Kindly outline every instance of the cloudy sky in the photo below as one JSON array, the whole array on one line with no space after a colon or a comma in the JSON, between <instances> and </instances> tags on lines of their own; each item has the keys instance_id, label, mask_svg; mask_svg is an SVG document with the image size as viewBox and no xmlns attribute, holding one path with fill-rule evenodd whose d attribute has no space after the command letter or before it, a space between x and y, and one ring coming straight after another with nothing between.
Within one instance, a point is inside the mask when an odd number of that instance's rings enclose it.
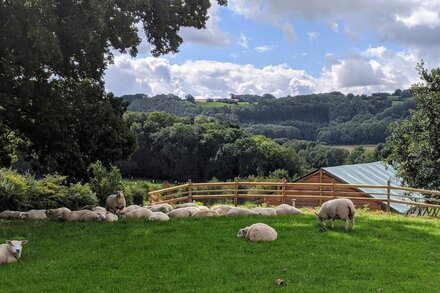
<instances>
[{"instance_id":1,"label":"cloudy sky","mask_svg":"<svg viewBox=\"0 0 440 293\"><path fill-rule=\"evenodd\" d=\"M274 0L230 0L227 7L212 6L206 30L184 29L180 32L184 42L177 54L153 58L149 52L149 46L144 41L141 45L140 53L135 59L127 55L116 55L114 64L109 67L105 76L107 89L117 95L143 93L150 95L172 93L182 97L189 93L197 98L210 98L227 97L231 94L272 94L278 97L291 95L337 91L345 93L366 94L379 91L393 92L396 88L405 89L419 80L416 69L417 63L423 59L429 68L440 66L440 0L318 0L296 1Z\"/></svg>"}]
</instances>

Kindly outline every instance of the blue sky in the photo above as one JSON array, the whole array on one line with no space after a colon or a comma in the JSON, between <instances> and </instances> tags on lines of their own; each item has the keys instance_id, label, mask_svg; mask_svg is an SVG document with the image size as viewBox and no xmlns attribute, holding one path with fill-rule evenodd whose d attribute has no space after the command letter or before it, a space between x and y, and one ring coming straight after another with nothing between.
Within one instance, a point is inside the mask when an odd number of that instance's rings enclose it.
<instances>
[{"instance_id":1,"label":"blue sky","mask_svg":"<svg viewBox=\"0 0 440 293\"><path fill-rule=\"evenodd\" d=\"M116 55L114 64L109 67L106 75L107 89L118 95L140 93L150 94L171 93L181 96L191 94L198 98L224 98L232 94L261 94L269 93L280 96L336 91L359 94L381 91L393 91L397 88L405 89L418 80L416 65L423 58L429 67L439 67L439 59L437 55L440 43L440 1L422 0L332 0L310 0L306 2L275 0L230 0L227 7L212 6L209 12L210 18L204 31L184 27L181 32L184 42L177 54L155 58L150 55L148 44L144 41L136 58L132 58L127 55Z\"/></svg>"}]
</instances>

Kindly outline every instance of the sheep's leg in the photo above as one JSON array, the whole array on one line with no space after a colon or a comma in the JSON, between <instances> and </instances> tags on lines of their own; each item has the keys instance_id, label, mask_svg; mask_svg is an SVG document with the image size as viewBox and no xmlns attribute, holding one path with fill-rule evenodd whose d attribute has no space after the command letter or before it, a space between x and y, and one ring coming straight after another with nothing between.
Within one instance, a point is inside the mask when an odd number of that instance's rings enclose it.
<instances>
[{"instance_id":1,"label":"sheep's leg","mask_svg":"<svg viewBox=\"0 0 440 293\"><path fill-rule=\"evenodd\" d=\"M355 219L353 216L352 221L352 230L355 230Z\"/></svg>"},{"instance_id":2,"label":"sheep's leg","mask_svg":"<svg viewBox=\"0 0 440 293\"><path fill-rule=\"evenodd\" d=\"M345 221L345 230L348 230L349 225L349 221L348 217Z\"/></svg>"},{"instance_id":3,"label":"sheep's leg","mask_svg":"<svg viewBox=\"0 0 440 293\"><path fill-rule=\"evenodd\" d=\"M334 226L335 219L331 219L332 223L332 226L331 226L333 230Z\"/></svg>"}]
</instances>

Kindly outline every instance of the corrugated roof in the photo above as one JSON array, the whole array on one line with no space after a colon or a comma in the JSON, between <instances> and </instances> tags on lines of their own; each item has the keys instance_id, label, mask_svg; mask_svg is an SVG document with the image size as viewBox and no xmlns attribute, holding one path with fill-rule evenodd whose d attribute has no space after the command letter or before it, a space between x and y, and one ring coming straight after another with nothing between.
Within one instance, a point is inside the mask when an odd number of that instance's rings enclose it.
<instances>
[{"instance_id":1,"label":"corrugated roof","mask_svg":"<svg viewBox=\"0 0 440 293\"><path fill-rule=\"evenodd\" d=\"M321 168L326 172L339 179L349 184L383 185L387 185L387 181L391 179L391 185L398 186L403 186L402 181L397 177L395 169L391 165L387 165L382 162L374 162L372 163L350 165L346 165L331 167L327 167ZM386 196L386 189L376 188L356 188L370 195L371 197L384 199ZM407 212L411 206L397 203L391 203L391 208L401 213ZM391 199L402 200L409 200L406 198L398 196L406 193L405 191L393 190L391 192ZM422 198L422 194L410 193L412 197ZM384 195L373 194L375 193L385 193Z\"/></svg>"}]
</instances>

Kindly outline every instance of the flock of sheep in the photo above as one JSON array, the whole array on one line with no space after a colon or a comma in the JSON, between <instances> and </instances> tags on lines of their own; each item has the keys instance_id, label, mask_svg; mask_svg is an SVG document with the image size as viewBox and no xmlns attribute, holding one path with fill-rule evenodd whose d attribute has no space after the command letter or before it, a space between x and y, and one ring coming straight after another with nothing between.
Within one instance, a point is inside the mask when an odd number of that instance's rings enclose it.
<instances>
[{"instance_id":1,"label":"flock of sheep","mask_svg":"<svg viewBox=\"0 0 440 293\"><path fill-rule=\"evenodd\" d=\"M112 222L117 221L119 217L130 219L139 219L146 218L153 221L167 221L171 218L204 217L235 216L243 216L260 215L265 216L288 215L295 215L304 214L301 210L286 204L282 204L274 208L255 207L250 209L225 205L215 205L210 209L205 206L201 206L194 203L186 203L177 205L175 208L168 203L155 204L143 207L136 205L126 206L126 202L122 192L118 192L107 198L105 207L95 206L89 206L77 211L72 211L64 207L55 209L41 210L30 210L26 212L14 211L4 211L0 213L0 219L5 219L12 220L17 219L38 220L53 219L61 221L95 221ZM355 220L356 212L352 201L348 199L335 199L324 203L316 215L322 229L326 230L325 220L331 219L333 228L335 219L340 219L346 221L345 228L347 231L351 219L353 231L355 228ZM277 233L275 229L263 223L257 223L239 230L237 237L243 237L251 241L273 241L277 239ZM28 241L9 240L4 244L0 244L0 264L16 262L21 257L22 246Z\"/></svg>"}]
</instances>

